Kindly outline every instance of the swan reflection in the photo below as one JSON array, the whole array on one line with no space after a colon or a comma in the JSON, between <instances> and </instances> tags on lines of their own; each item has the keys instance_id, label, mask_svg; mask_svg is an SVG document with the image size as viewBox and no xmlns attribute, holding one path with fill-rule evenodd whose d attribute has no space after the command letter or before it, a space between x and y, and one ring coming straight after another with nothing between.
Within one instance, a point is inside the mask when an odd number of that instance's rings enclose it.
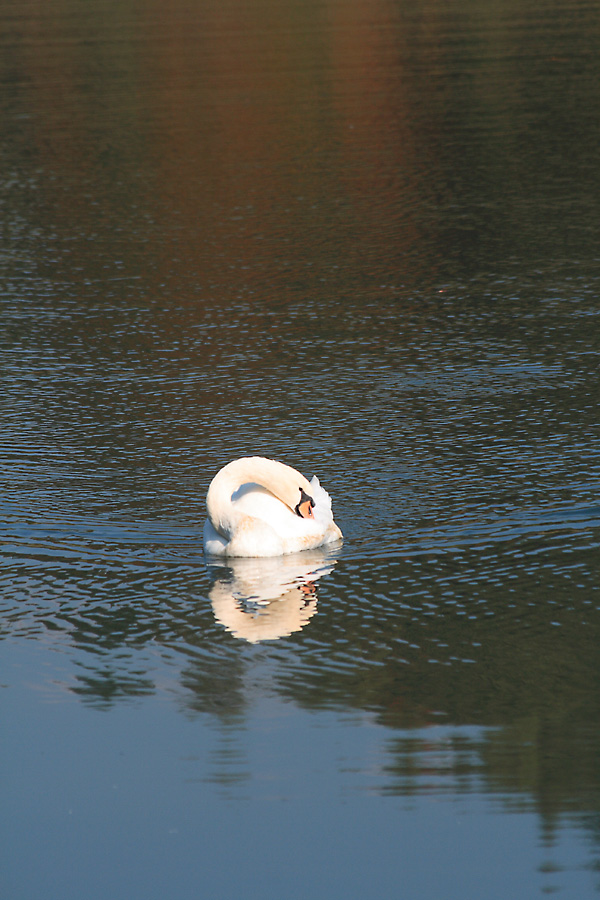
<instances>
[{"instance_id":1,"label":"swan reflection","mask_svg":"<svg viewBox=\"0 0 600 900\"><path fill-rule=\"evenodd\" d=\"M208 569L213 582L209 592L215 619L236 637L252 643L284 637L302 629L317 611L317 595L315 583L322 577L332 571L337 559L330 551L320 549L286 556L266 558L232 558L225 560L210 559Z\"/></svg>"}]
</instances>

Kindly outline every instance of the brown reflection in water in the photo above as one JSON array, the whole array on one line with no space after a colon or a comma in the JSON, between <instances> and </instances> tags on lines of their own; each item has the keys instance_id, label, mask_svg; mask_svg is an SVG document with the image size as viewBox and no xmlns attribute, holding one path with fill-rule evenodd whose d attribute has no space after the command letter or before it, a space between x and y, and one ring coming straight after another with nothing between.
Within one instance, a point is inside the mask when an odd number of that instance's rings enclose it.
<instances>
[{"instance_id":1,"label":"brown reflection in water","mask_svg":"<svg viewBox=\"0 0 600 900\"><path fill-rule=\"evenodd\" d=\"M373 212L373 195L410 154L409 143L387 138L388 124L405 118L401 99L388 83L389 65L379 57L388 52L389 43L376 40L382 30L364 30L363 4L350 4L351 19L345 20L346 5L262 4L242 13L227 6L208 9L203 29L202 52L198 53L195 37L180 30L158 48L164 53L149 59L144 90L158 115L152 145L155 154L157 199L166 218L176 215L180 230L174 238L178 259L200 261L200 275L217 280L213 287L233 293L240 289L278 302L315 281L313 267L339 285L345 269L362 276L374 218L378 217L377 242L392 237L395 250L415 240L413 227L393 216L386 236L381 211ZM173 247L165 246L165 270L171 266ZM379 17L389 18L392 8L378 4Z\"/></svg>"},{"instance_id":2,"label":"brown reflection in water","mask_svg":"<svg viewBox=\"0 0 600 900\"><path fill-rule=\"evenodd\" d=\"M526 17L519 9L469 3L450 10L444 1L402 6L388 1L336 3L187 4L77 3L67 0L49 5L37 0L20 20L0 77L9 90L7 145L19 156L35 157L41 196L35 207L71 259L101 255L97 273L119 260L146 273L156 288L175 276L179 287L201 283L204 294L289 297L329 283L332 298L360 289L361 295L395 297L400 288L463 263L479 264L522 250L523 224L537 253L563 229L565 209L580 243L587 235L593 190L571 182L571 159L561 152L549 153L558 134L591 179L599 126L587 115L599 86L591 43L598 33L559 27L563 5L557 0L542 15ZM571 114L582 127L567 122L559 98L568 84ZM525 195L545 202L544 222ZM517 37L510 24L516 14L522 27Z\"/></svg>"},{"instance_id":3,"label":"brown reflection in water","mask_svg":"<svg viewBox=\"0 0 600 900\"><path fill-rule=\"evenodd\" d=\"M600 802L600 770L598 764L598 729L573 720L568 735L559 715L552 721L534 714L501 728L491 729L483 733L450 728L436 728L413 735L409 731L388 741L387 746L391 761L384 769L385 779L381 785L382 793L399 796L485 794L509 811L534 811L539 815L542 839L548 846L552 845L567 816L571 816L598 838L594 824Z\"/></svg>"},{"instance_id":4,"label":"brown reflection in water","mask_svg":"<svg viewBox=\"0 0 600 900\"><path fill-rule=\"evenodd\" d=\"M235 297L236 291L285 294L325 276L340 288L349 274L368 279L374 275L374 249L389 241L391 254L406 254L416 241L416 230L407 212L414 204L408 183L396 181L397 172L410 170L417 150L406 124L410 112L397 70L407 37L394 21L393 4L378 3L376 16L368 4L253 4L240 10L236 4L207 4L196 10L183 2L138 9L131 4L95 6L91 12L67 1L51 12L41 3L22 21L15 64L16 109L30 117L21 134L39 166L47 219L70 254L86 254L90 239L105 262L142 260L134 245L142 237L155 284L174 276Z\"/></svg>"}]
</instances>

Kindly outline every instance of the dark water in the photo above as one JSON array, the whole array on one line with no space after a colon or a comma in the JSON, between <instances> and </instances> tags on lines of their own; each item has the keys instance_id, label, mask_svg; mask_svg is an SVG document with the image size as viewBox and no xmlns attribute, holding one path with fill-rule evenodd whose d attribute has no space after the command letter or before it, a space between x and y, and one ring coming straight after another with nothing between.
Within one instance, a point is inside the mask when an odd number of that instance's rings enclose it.
<instances>
[{"instance_id":1,"label":"dark water","mask_svg":"<svg viewBox=\"0 0 600 900\"><path fill-rule=\"evenodd\" d=\"M34 2L0 9L1 568L2 898L374 897L471 898L592 897L600 887L600 438L598 400L600 249L600 15L595 2L335 2ZM208 480L224 462L250 451L281 458L327 486L346 541L341 551L261 564L206 565L200 547Z\"/></svg>"}]
</instances>

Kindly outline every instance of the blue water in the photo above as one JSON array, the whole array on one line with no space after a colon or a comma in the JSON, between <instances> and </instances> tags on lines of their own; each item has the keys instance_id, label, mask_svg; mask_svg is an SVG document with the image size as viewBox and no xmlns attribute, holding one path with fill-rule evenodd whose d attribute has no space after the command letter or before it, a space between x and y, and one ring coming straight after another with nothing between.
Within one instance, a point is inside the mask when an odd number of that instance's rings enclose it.
<instances>
[{"instance_id":1,"label":"blue water","mask_svg":"<svg viewBox=\"0 0 600 900\"><path fill-rule=\"evenodd\" d=\"M376 2L172 4L60 0L0 11L1 216L0 249L0 510L1 896L9 898L295 897L584 898L598 893L600 537L598 126L598 16L593 3ZM331 494L344 545L293 559L215 564L201 555L205 489L221 465L248 452L274 456L319 479Z\"/></svg>"},{"instance_id":2,"label":"blue water","mask_svg":"<svg viewBox=\"0 0 600 900\"><path fill-rule=\"evenodd\" d=\"M173 672L155 660L156 696L98 712L64 695L68 673L48 666L47 652L11 652L3 665L16 681L35 664L37 681L11 692L4 709L12 725L2 744L2 767L5 775L3 843L8 875L3 887L6 897L36 896L42 891L67 897L126 897L134 893L157 898L169 890L182 897L189 891L216 897L274 895L301 897L313 892L352 897L383 896L391 889L401 896L533 896L548 888L571 897L588 895L596 882L585 847L566 821L544 839L534 810L502 792L488 794L477 777L466 792L460 775L442 771L451 760L450 739L480 739L480 729L437 726L411 733L411 740L425 742L431 770L413 797L382 793L390 734L368 714L302 711L270 694L269 668L256 659L247 689L251 705L247 721L217 726L208 713L190 714Z\"/></svg>"}]
</instances>

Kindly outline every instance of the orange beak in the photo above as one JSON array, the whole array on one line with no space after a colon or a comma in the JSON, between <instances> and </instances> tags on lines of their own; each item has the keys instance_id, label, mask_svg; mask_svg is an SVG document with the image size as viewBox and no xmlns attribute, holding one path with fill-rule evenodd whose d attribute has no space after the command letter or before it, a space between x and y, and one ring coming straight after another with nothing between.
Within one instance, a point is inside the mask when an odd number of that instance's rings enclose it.
<instances>
[{"instance_id":1,"label":"orange beak","mask_svg":"<svg viewBox=\"0 0 600 900\"><path fill-rule=\"evenodd\" d=\"M311 502L310 500L306 500L298 505L298 510L300 514L303 518L314 518Z\"/></svg>"}]
</instances>

